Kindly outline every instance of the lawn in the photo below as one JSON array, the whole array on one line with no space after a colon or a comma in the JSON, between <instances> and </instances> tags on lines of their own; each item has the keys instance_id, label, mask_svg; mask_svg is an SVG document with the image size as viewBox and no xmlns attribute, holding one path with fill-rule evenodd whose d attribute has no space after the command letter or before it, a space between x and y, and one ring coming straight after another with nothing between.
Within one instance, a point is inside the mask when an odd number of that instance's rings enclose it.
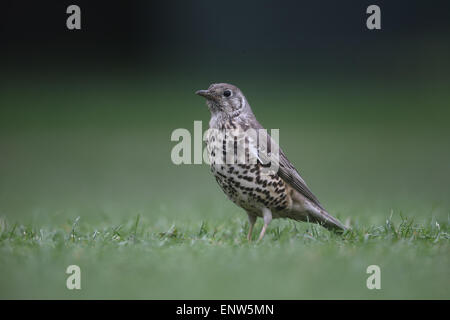
<instances>
[{"instance_id":1,"label":"lawn","mask_svg":"<svg viewBox=\"0 0 450 320\"><path fill-rule=\"evenodd\" d=\"M273 220L263 242L246 242L248 226L245 213L225 198L205 165L175 165L170 161L171 133L176 128L193 129L193 120L203 120L205 130L208 116L204 101L192 93L209 85L204 80L186 81L189 85L147 81L137 84L122 79L115 82L97 82L10 84L1 88L0 132L0 299L45 299L115 298L138 299L313 299L367 298L372 299L450 299L450 293L450 137L448 103L450 97L444 88L379 85L321 83L302 87L287 81L276 88L244 79L239 83L260 121L268 128L280 128L280 142L289 159L295 164L313 191L329 211L352 226L352 230L339 237L318 226L285 220ZM65 268L74 264L81 268L81 290L67 290ZM369 290L366 286L368 265L378 265L381 270L381 290ZM258 220L256 231L263 226Z\"/></svg>"}]
</instances>

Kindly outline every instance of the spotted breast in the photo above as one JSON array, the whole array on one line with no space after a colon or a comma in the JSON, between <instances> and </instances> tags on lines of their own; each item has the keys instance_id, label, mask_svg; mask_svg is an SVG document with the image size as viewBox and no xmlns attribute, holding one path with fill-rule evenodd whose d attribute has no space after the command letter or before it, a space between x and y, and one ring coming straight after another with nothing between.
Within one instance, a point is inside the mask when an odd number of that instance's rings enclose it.
<instances>
[{"instance_id":1,"label":"spotted breast","mask_svg":"<svg viewBox=\"0 0 450 320\"><path fill-rule=\"evenodd\" d=\"M264 169L264 165L258 161L253 162L249 161L249 156L250 150L257 150L256 146L252 145L254 142L243 127L236 121L229 120L213 130L209 130L206 137L207 150L210 162L211 170L217 182L229 199L242 208L251 213L257 216L261 216L261 209L265 207L270 209L275 217L282 211L290 208L292 202L288 193L290 187L274 172L269 173ZM238 146L241 141L245 141L244 148L244 152L238 152Z\"/></svg>"}]
</instances>

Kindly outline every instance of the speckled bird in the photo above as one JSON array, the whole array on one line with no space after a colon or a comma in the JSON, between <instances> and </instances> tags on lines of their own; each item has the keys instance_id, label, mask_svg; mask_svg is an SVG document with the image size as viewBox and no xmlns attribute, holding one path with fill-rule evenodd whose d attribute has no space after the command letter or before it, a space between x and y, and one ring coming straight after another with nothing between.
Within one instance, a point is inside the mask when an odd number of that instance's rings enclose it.
<instances>
[{"instance_id":1,"label":"speckled bird","mask_svg":"<svg viewBox=\"0 0 450 320\"><path fill-rule=\"evenodd\" d=\"M206 137L207 150L213 175L220 186L229 199L247 212L249 222L248 241L252 239L252 233L257 217L263 218L264 224L259 236L259 241L263 238L272 219L277 218L289 218L297 221L312 222L317 223L328 229L339 232L346 230L345 226L325 210L316 197L310 190L296 169L287 158L281 149L257 120L247 100L239 88L233 85L224 83L211 84L207 90L200 90L195 93L205 98L211 115L208 133ZM225 155L231 150L236 153L236 140L245 140L244 156L247 161L239 161L236 156L231 163ZM271 150L278 149L278 156L276 170L268 170L267 156L263 160L261 154L270 155ZM263 134L259 139L253 134L247 133L256 131ZM249 154L254 155L256 161L249 161ZM231 139L232 148L228 146ZM232 135L229 131L238 132ZM217 161L221 156L223 161ZM260 143L266 139L267 143Z\"/></svg>"}]
</instances>

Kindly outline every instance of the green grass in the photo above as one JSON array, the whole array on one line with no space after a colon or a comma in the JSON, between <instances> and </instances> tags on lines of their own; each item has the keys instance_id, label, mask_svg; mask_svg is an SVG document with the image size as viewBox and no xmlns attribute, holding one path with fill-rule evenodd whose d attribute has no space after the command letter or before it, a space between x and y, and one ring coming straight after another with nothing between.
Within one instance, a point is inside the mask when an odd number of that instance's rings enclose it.
<instances>
[{"instance_id":1,"label":"green grass","mask_svg":"<svg viewBox=\"0 0 450 320\"><path fill-rule=\"evenodd\" d=\"M120 224L93 224L79 218L54 227L14 224L2 219L0 236L1 268L1 298L148 298L153 299L176 298L186 299L193 298L266 298L270 299L339 298L449 298L448 278L450 229L448 221L440 224L433 220L421 224L394 214L383 225L366 227L355 224L352 230L339 237L318 226L284 221L274 224L262 242L247 242L245 235L248 227L243 215L217 221L182 222L171 224L166 221L152 222L139 215ZM65 268L72 264L80 265L82 272L82 290L77 292L65 289ZM366 288L366 267L372 264L380 265L382 277L382 289L371 291Z\"/></svg>"},{"instance_id":2,"label":"green grass","mask_svg":"<svg viewBox=\"0 0 450 320\"><path fill-rule=\"evenodd\" d=\"M450 189L450 131L448 125L448 91L437 88L407 89L356 85L297 87L292 83L280 83L280 88L257 88L253 82L240 81L260 121L268 128L279 128L282 148L326 208L344 222L348 220L353 229L340 237L318 226L284 220L273 221L262 243L246 242L247 220L244 212L225 198L205 165L175 166L170 162L171 132L176 128L192 128L194 120L208 121L206 106L192 92L208 84L194 80L189 88L164 83L136 85L93 83L75 85L42 83L24 88L11 84L0 92L3 100L0 117L0 298L138 298L210 299L217 298L329 299L362 298L377 299L450 298L450 243L449 239ZM66 289L66 267L73 264L79 265L82 273L82 291ZM374 264L381 267L381 290L368 290L366 268ZM263 224L258 220L254 237Z\"/></svg>"}]
</instances>

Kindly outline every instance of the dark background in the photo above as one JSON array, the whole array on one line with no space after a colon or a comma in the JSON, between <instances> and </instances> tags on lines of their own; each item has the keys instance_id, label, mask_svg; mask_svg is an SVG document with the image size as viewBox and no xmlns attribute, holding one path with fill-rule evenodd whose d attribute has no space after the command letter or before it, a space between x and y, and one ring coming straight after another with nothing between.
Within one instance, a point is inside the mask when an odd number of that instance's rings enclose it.
<instances>
[{"instance_id":1,"label":"dark background","mask_svg":"<svg viewBox=\"0 0 450 320\"><path fill-rule=\"evenodd\" d=\"M316 147L317 131L353 132L350 142L367 129L374 134L372 141L381 147L394 145L376 156L387 155L393 151L406 157L408 152L395 145L416 142L424 137L422 131L438 137L426 145L443 150L437 140L448 138L449 101L450 5L445 1L315 1L226 1L170 1L158 2L136 1L117 3L102 1L76 1L81 8L82 30L67 30L66 25L68 1L53 1L25 2L7 1L2 3L0 60L2 69L0 129L8 151L15 133L31 132L56 136L62 132L81 132L100 144L110 131L119 135L133 130L144 130L149 149L159 156L148 160L149 165L177 171L168 159L172 145L168 140L174 128L191 128L193 120L209 120L202 101L192 93L214 82L229 82L239 86L247 97L260 121L269 128L281 128L282 144L301 155L302 162L310 153L293 144L298 140ZM374 2L381 7L382 30L367 30L366 25L366 7ZM409 184L397 175L404 170L399 159L397 164L381 169L398 183ZM356 147L346 152L356 162L365 153ZM311 160L318 157L325 159L330 156L325 147L317 154L311 152ZM85 130L104 130L105 137ZM14 163L15 154L11 152L11 157L2 160ZM425 188L434 193L436 188L428 183ZM416 157L405 162L420 165ZM372 173L371 167L363 167L361 172ZM431 177L430 170L423 170L423 176ZM49 145L46 151L51 152L54 145ZM404 175L413 178L406 169ZM378 185L386 185L382 178Z\"/></svg>"},{"instance_id":2,"label":"dark background","mask_svg":"<svg viewBox=\"0 0 450 320\"><path fill-rule=\"evenodd\" d=\"M417 63L417 59L437 60L449 52L449 42L445 41L450 29L449 15L450 5L447 1L280 1L264 1L160 1L135 1L116 3L105 1L6 1L2 2L1 29L2 48L1 61L5 66L14 69L18 66L30 68L44 67L86 68L103 66L118 68L124 66L140 68L144 65L158 70L228 68L243 64L260 70L300 72L305 67L312 71L323 69L336 72L370 72L382 76L393 71L412 76L425 72L441 72L436 64L432 64L432 70L424 70L424 66ZM366 16L365 11L369 4L378 4L382 10L382 31L369 31L365 25ZM66 27L66 7L71 4L80 5L82 12L82 31L69 31Z\"/></svg>"},{"instance_id":3,"label":"dark background","mask_svg":"<svg viewBox=\"0 0 450 320\"><path fill-rule=\"evenodd\" d=\"M142 176L142 201L147 202L147 179L153 182L152 170L165 169L181 178L177 186L183 190L189 183L184 173L207 175L207 170L195 166L175 167L169 159L172 143L168 139L175 128L192 128L193 120L203 120L205 128L209 116L203 101L192 93L214 82L229 82L239 86L247 97L261 123L269 128L281 128L281 145L305 173L320 172L328 185L332 182L320 168L326 164L340 171L343 176L332 181L337 186L343 177L356 176L358 171L369 176L364 182L383 198L391 180L396 182L390 187L397 192L414 192L411 183L420 177L434 180L421 186L431 194L438 194L434 181L449 173L442 160L447 154L435 154L427 148L446 152L440 141L448 141L449 104L450 6L446 1L315 1L170 1L158 2L136 1L117 3L102 1L76 1L81 9L82 30L67 30L66 25L68 1L2 2L0 60L2 67L0 106L0 131L3 143L4 203L8 204L17 190L33 189L33 184L54 175L50 190L77 199L77 192L63 192L58 184L69 172L83 179L83 166L97 171L95 161L111 164L114 157L108 153L94 153L95 148L122 138L132 159L144 161L139 168L147 175ZM129 163L113 165L104 175L112 179L110 185L117 189L114 176L119 171L129 178L129 185L125 184L123 194L138 187L131 173L126 174ZM366 7L374 2L381 7L381 30L367 30L366 25ZM68 155L54 158L54 166L60 166L61 174L55 175L51 163L58 147ZM15 179L15 173L28 169L34 178ZM343 189L360 191L360 182L350 181ZM84 134L91 143L70 145L66 141L79 140ZM63 158L72 156L73 168L65 168ZM16 140L27 132L40 142L28 139ZM17 160L26 154L30 162L28 167ZM39 175L40 160L50 171ZM354 169L347 175L338 161ZM152 151L150 159L140 155L141 150ZM378 170L370 165L384 157L388 162L377 162ZM93 185L103 190L99 179L93 179ZM39 135L47 135L57 140L39 139ZM16 191L9 184L7 177L15 181ZM88 155L83 165L81 150ZM349 145L338 145L339 137ZM372 197L368 190L362 197ZM34 153L27 144L35 145ZM23 153L18 152L19 145L24 148ZM378 178L379 171L387 176ZM439 165L426 164L439 161ZM64 137L68 132L74 137Z\"/></svg>"}]
</instances>

